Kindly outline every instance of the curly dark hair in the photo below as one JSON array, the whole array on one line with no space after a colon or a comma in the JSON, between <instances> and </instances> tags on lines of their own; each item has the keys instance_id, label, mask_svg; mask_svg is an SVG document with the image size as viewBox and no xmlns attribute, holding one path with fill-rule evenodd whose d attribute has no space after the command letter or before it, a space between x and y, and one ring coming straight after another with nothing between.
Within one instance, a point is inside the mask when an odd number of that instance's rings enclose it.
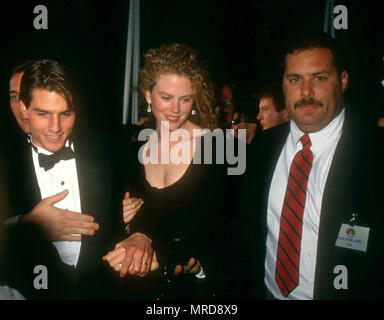
<instances>
[{"instance_id":1,"label":"curly dark hair","mask_svg":"<svg viewBox=\"0 0 384 320\"><path fill-rule=\"evenodd\" d=\"M157 81L160 76L166 74L176 74L188 78L191 82L193 90L194 102L194 107L197 111L197 114L189 119L191 121L204 128L208 128L212 130L217 128L217 121L212 109L214 104L214 91L210 73L206 64L197 50L186 44L174 43L175 44L162 45L158 48L149 50L144 54L145 60L144 66L140 71L140 76L138 88L143 106L145 105L145 97L146 91L151 92Z\"/></svg>"}]
</instances>

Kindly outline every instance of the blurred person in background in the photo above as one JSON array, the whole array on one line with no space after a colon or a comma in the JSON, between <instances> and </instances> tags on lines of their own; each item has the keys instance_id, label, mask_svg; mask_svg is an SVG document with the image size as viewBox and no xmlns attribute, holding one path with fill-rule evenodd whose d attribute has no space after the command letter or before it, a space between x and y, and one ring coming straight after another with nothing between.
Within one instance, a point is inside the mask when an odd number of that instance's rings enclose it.
<instances>
[{"instance_id":1,"label":"blurred person in background","mask_svg":"<svg viewBox=\"0 0 384 320\"><path fill-rule=\"evenodd\" d=\"M216 97L218 102L215 108L215 114L218 120L218 127L224 129L231 128L234 112L236 108L234 89L232 85L228 82L224 82L217 84L216 91Z\"/></svg>"},{"instance_id":2,"label":"blurred person in background","mask_svg":"<svg viewBox=\"0 0 384 320\"><path fill-rule=\"evenodd\" d=\"M270 128L274 127L286 122L290 119L288 112L285 106L284 101L282 90L280 85L275 85L273 86L265 86L257 93L255 95L258 101L258 106L259 112L257 118L259 120L262 127L262 130L266 130Z\"/></svg>"},{"instance_id":3,"label":"blurred person in background","mask_svg":"<svg viewBox=\"0 0 384 320\"><path fill-rule=\"evenodd\" d=\"M256 116L256 112L250 108L246 108L240 111L235 111L232 122L232 128L234 131L234 135L237 139L238 137L238 129L245 129L246 131L246 144L250 144L255 136L258 130L258 126Z\"/></svg>"},{"instance_id":4,"label":"blurred person in background","mask_svg":"<svg viewBox=\"0 0 384 320\"><path fill-rule=\"evenodd\" d=\"M9 83L9 97L11 110L16 120L18 125L24 133L29 133L29 126L28 121L23 114L19 106L20 104L20 96L19 98L21 80L24 72L26 68L30 62L28 61L18 66L13 69Z\"/></svg>"}]
</instances>

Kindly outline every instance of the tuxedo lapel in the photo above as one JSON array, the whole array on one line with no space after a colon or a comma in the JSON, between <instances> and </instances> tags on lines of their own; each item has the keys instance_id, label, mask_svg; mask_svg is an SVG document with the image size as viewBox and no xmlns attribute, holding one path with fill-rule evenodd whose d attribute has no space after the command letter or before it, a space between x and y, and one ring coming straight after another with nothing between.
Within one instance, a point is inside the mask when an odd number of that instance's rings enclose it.
<instances>
[{"instance_id":1,"label":"tuxedo lapel","mask_svg":"<svg viewBox=\"0 0 384 320\"><path fill-rule=\"evenodd\" d=\"M28 178L25 180L24 185L24 190L29 190L26 192L31 194L30 195L31 206L35 207L34 206L41 201L41 192L40 188L38 184L35 168L33 162L32 155L32 151L31 147L28 147L27 156L29 160L27 169L29 174L28 173Z\"/></svg>"},{"instance_id":2,"label":"tuxedo lapel","mask_svg":"<svg viewBox=\"0 0 384 320\"><path fill-rule=\"evenodd\" d=\"M27 140L26 136L20 136L12 145L12 150L8 150L8 166L7 164L8 172L8 181L9 195L13 208L13 215L25 214L31 211L41 200L41 195L33 163L32 150Z\"/></svg>"},{"instance_id":3,"label":"tuxedo lapel","mask_svg":"<svg viewBox=\"0 0 384 320\"><path fill-rule=\"evenodd\" d=\"M100 182L98 178L99 174L95 162L93 162L97 159L91 159L87 157L86 153L79 145L75 145L75 154L77 174L79 186L81 203L81 207L82 213L86 214L91 215L97 220L100 216L100 208L98 208L98 198L99 200L101 195L100 190Z\"/></svg>"},{"instance_id":4,"label":"tuxedo lapel","mask_svg":"<svg viewBox=\"0 0 384 320\"><path fill-rule=\"evenodd\" d=\"M107 160L108 157L106 148L99 144L91 143L92 140L83 138L83 140L79 139L74 139L74 144L77 174L79 186L82 213L93 216L95 222L99 223L99 228L93 236L82 236L82 242L78 266L80 276L85 272L90 272L97 269L101 261L102 255L106 254L106 245L108 241L110 226L109 208L110 188L110 177L109 168Z\"/></svg>"}]
</instances>

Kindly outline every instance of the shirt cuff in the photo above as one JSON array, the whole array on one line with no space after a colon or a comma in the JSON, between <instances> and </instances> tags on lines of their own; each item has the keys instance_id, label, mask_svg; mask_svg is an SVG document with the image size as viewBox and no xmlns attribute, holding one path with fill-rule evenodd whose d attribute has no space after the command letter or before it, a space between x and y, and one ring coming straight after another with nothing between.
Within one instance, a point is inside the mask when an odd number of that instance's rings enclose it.
<instances>
[{"instance_id":1,"label":"shirt cuff","mask_svg":"<svg viewBox=\"0 0 384 320\"><path fill-rule=\"evenodd\" d=\"M25 300L24 296L21 295L18 291L7 286L0 286L0 300Z\"/></svg>"},{"instance_id":2,"label":"shirt cuff","mask_svg":"<svg viewBox=\"0 0 384 320\"><path fill-rule=\"evenodd\" d=\"M206 276L202 267L200 266L199 272L196 274L195 275L196 278L201 279L205 279L206 277Z\"/></svg>"}]
</instances>

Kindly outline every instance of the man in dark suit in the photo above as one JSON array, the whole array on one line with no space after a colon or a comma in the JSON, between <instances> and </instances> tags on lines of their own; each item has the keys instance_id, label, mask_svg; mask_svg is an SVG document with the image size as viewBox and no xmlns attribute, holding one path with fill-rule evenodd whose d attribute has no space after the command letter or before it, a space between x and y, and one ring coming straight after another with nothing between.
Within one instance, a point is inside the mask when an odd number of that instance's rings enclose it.
<instances>
[{"instance_id":1,"label":"man in dark suit","mask_svg":"<svg viewBox=\"0 0 384 320\"><path fill-rule=\"evenodd\" d=\"M350 106L345 106L342 97L348 86L349 79L333 40L324 35L302 39L296 42L288 49L284 59L283 90L287 109L291 118L290 122L266 131L252 148L248 159L244 206L249 219L244 233L250 245L251 258L248 279L250 285L245 296L261 299L341 299L379 297L378 292L375 288L378 278L370 279L368 271L374 265L377 272L381 271L376 263L380 260L380 241L378 237L383 225L376 207L374 170L372 149L373 143L369 131L360 119L354 119Z\"/></svg>"},{"instance_id":2,"label":"man in dark suit","mask_svg":"<svg viewBox=\"0 0 384 320\"><path fill-rule=\"evenodd\" d=\"M75 127L79 108L71 74L60 63L49 60L40 60L32 63L25 69L21 84L20 95L22 113L28 121L30 134L12 140L7 149L7 182L6 187L11 213L6 222L7 236L5 240L5 272L8 283L13 287L19 289L25 297L34 299L65 298L97 298L109 295L107 277L103 271L104 265L101 258L109 248L112 227L110 155L107 143L92 136L83 128Z\"/></svg>"}]
</instances>

